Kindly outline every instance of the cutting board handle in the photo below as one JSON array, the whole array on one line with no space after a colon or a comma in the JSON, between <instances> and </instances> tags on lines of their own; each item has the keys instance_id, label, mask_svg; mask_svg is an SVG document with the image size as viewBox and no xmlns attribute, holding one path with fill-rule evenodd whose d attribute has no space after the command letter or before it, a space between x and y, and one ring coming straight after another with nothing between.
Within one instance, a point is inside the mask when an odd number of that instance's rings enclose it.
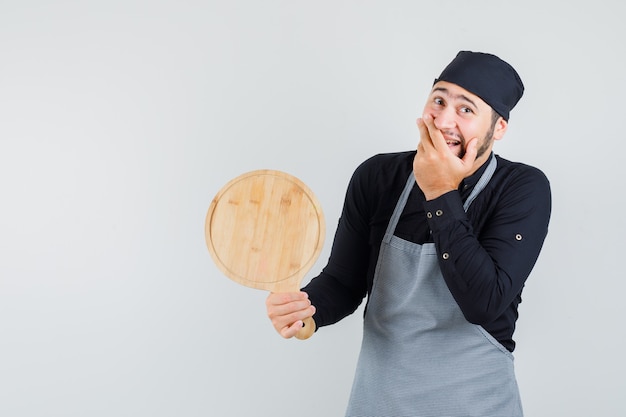
<instances>
[{"instance_id":1,"label":"cutting board handle","mask_svg":"<svg viewBox=\"0 0 626 417\"><path fill-rule=\"evenodd\" d=\"M311 318L313 317L309 317L303 320L304 326L304 327L299 330L295 337L298 339L303 340L307 339L312 336L316 329L315 321Z\"/></svg>"}]
</instances>

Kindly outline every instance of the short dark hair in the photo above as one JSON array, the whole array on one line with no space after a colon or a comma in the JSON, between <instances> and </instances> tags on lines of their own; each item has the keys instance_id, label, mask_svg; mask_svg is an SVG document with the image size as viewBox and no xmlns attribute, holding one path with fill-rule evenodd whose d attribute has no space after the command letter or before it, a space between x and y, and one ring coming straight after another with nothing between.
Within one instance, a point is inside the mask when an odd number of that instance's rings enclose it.
<instances>
[{"instance_id":1,"label":"short dark hair","mask_svg":"<svg viewBox=\"0 0 626 417\"><path fill-rule=\"evenodd\" d=\"M492 108L492 115L491 120L492 128L495 128L495 125L500 117L502 117L499 113Z\"/></svg>"}]
</instances>

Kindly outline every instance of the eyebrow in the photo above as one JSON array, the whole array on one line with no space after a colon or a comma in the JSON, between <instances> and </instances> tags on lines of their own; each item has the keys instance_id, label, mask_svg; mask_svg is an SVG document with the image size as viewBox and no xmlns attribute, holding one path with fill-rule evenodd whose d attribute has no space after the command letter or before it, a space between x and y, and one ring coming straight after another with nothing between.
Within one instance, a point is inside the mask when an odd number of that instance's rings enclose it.
<instances>
[{"instance_id":1,"label":"eyebrow","mask_svg":"<svg viewBox=\"0 0 626 417\"><path fill-rule=\"evenodd\" d=\"M459 98L470 103L471 104L477 109L478 107L475 102L465 95L461 94L455 95L451 94L447 88L441 87L437 87L433 89L433 92L442 92L454 99L459 99Z\"/></svg>"}]
</instances>

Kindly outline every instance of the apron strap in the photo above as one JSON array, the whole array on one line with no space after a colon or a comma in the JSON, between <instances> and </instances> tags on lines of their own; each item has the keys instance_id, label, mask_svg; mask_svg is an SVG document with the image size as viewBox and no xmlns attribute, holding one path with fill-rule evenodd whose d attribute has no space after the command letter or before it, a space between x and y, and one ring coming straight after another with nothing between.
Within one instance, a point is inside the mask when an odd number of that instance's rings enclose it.
<instances>
[{"instance_id":1,"label":"apron strap","mask_svg":"<svg viewBox=\"0 0 626 417\"><path fill-rule=\"evenodd\" d=\"M478 195L485 187L490 180L497 167L497 161L493 152L489 164L477 183L469 197L466 200L464 204L464 211L467 212L468 208Z\"/></svg>"}]
</instances>

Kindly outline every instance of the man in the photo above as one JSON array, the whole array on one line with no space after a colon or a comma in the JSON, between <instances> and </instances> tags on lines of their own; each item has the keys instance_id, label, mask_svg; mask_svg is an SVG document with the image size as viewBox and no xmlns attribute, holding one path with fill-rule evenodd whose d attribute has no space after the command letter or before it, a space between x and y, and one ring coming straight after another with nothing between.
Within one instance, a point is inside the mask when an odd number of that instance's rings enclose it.
<instances>
[{"instance_id":1,"label":"man","mask_svg":"<svg viewBox=\"0 0 626 417\"><path fill-rule=\"evenodd\" d=\"M421 135L417 151L377 155L358 166L350 182L328 264L300 293L270 294L266 302L268 315L277 331L285 338L293 337L303 326L303 319L313 316L316 328L331 324L354 312L367 294L363 340L348 409L347 416L522 416L522 408L513 368L514 332L522 288L536 261L547 233L551 207L550 184L542 172L525 164L510 162L492 153L494 141L502 138L507 130L509 113L525 91L520 77L510 65L492 54L461 51L435 81L421 117L416 121Z\"/></svg>"}]
</instances>

